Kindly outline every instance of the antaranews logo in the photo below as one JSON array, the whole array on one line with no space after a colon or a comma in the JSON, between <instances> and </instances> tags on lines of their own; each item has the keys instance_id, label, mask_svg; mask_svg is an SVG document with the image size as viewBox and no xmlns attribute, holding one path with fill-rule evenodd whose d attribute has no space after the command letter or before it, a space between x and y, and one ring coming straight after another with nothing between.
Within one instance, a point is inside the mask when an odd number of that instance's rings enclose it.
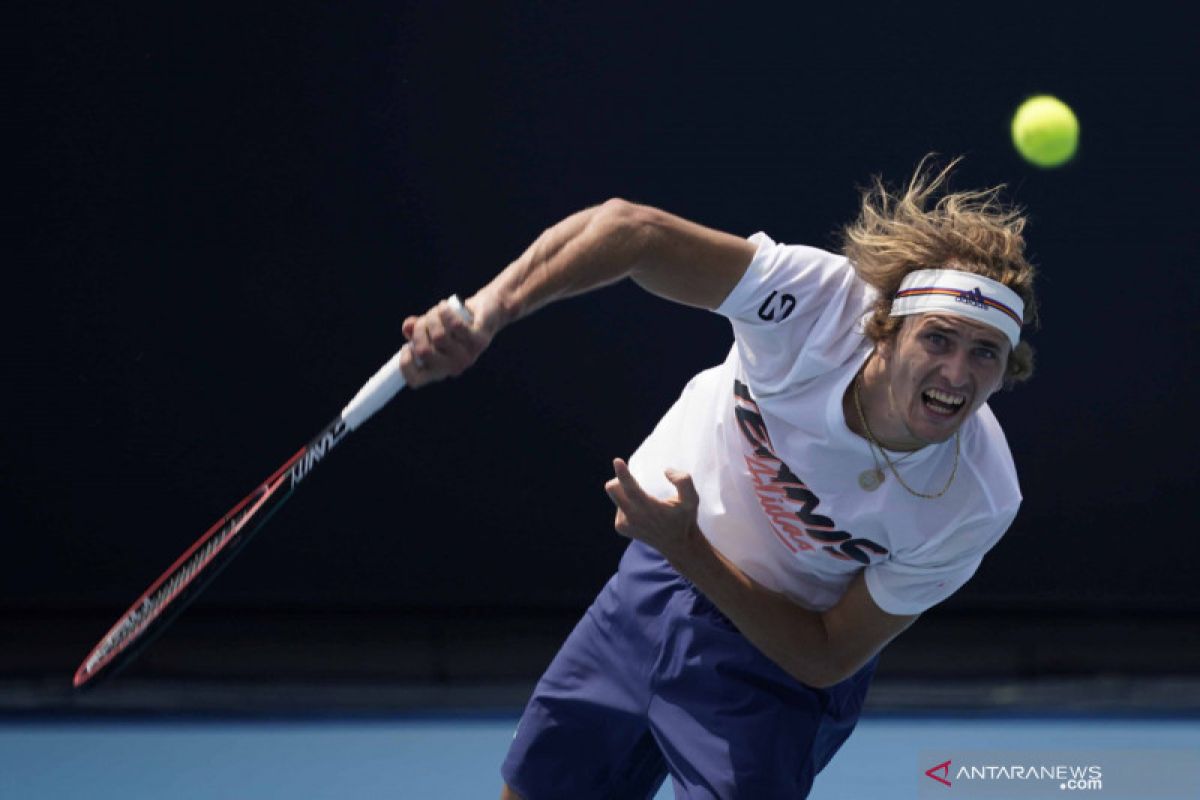
<instances>
[{"instance_id":1,"label":"antaranews logo","mask_svg":"<svg viewBox=\"0 0 1200 800\"><path fill-rule=\"evenodd\" d=\"M949 759L931 758L926 755L921 759L922 773L928 780L921 780L920 797L946 797L942 793L953 787L953 798L992 797L1001 790L1006 796L1028 798L1060 797L1063 791L1099 791L1104 788L1103 771L1096 761L1081 754L1060 754L1051 755L1022 752L957 754ZM932 766L924 766L936 761Z\"/></svg>"},{"instance_id":2,"label":"antaranews logo","mask_svg":"<svg viewBox=\"0 0 1200 800\"><path fill-rule=\"evenodd\" d=\"M915 762L918 800L963 800L1004 797L1008 800L1062 800L1066 796L1137 798L1141 800L1178 800L1200 798L1200 762L1194 747L1175 746L1158 749L1124 749L1056 750L1029 749L999 750L926 750L917 753Z\"/></svg>"},{"instance_id":3,"label":"antaranews logo","mask_svg":"<svg viewBox=\"0 0 1200 800\"><path fill-rule=\"evenodd\" d=\"M952 760L948 760L926 770L924 774L928 777L948 787L953 784L948 780L949 772Z\"/></svg>"}]
</instances>

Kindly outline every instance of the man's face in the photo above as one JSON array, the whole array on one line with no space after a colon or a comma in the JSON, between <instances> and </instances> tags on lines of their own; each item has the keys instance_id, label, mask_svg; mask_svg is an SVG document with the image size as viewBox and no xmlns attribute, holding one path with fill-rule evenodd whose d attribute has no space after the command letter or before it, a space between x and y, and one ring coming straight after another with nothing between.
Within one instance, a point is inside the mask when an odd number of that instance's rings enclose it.
<instances>
[{"instance_id":1,"label":"man's face","mask_svg":"<svg viewBox=\"0 0 1200 800\"><path fill-rule=\"evenodd\" d=\"M882 343L877 347L884 362L890 409L912 438L919 443L935 443L947 440L1002 384L1011 347L1007 337L995 328L969 319L946 313L927 313L907 316L894 341Z\"/></svg>"}]
</instances>

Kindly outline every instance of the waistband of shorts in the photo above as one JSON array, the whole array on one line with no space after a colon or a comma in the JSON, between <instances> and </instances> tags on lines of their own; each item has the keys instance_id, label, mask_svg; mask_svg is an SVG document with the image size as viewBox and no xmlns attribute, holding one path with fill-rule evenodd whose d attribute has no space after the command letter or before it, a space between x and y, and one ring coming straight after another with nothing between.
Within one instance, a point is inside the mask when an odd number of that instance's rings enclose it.
<instances>
[{"instance_id":1,"label":"waistband of shorts","mask_svg":"<svg viewBox=\"0 0 1200 800\"><path fill-rule=\"evenodd\" d=\"M630 571L644 578L652 576L670 585L676 590L689 596L689 611L694 614L706 617L734 631L738 630L735 624L694 584L671 565L661 553L645 543L635 540L630 543L626 553L622 559L622 569Z\"/></svg>"}]
</instances>

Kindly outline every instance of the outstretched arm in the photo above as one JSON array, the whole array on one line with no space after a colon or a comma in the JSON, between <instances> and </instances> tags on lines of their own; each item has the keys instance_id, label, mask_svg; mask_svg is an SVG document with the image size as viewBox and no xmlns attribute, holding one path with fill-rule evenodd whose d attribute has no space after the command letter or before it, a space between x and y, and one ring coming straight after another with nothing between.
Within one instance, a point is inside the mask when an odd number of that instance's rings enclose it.
<instances>
[{"instance_id":1,"label":"outstretched arm","mask_svg":"<svg viewBox=\"0 0 1200 800\"><path fill-rule=\"evenodd\" d=\"M401 358L401 367L411 387L423 385L463 371L475 361L500 329L554 301L580 294L630 277L649 292L683 304L716 309L741 278L754 255L755 246L741 238L708 228L657 209L614 199L572 215L545 231L525 252L465 303L476 319L469 327L443 302L423 315L406 318L402 331L411 343Z\"/></svg>"}]
</instances>

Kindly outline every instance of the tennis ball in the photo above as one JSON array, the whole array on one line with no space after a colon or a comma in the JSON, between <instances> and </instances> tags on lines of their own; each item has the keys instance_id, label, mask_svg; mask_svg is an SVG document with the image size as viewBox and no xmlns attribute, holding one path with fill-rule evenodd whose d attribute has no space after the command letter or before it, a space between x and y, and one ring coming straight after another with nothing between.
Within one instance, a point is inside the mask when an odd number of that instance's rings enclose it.
<instances>
[{"instance_id":1,"label":"tennis ball","mask_svg":"<svg viewBox=\"0 0 1200 800\"><path fill-rule=\"evenodd\" d=\"M1077 148L1079 135L1079 122L1070 107L1057 98L1049 95L1038 95L1028 99L1019 106L1011 121L1011 132L1014 144L1019 153L1032 164L1045 168L1060 166L1070 160Z\"/></svg>"}]
</instances>

